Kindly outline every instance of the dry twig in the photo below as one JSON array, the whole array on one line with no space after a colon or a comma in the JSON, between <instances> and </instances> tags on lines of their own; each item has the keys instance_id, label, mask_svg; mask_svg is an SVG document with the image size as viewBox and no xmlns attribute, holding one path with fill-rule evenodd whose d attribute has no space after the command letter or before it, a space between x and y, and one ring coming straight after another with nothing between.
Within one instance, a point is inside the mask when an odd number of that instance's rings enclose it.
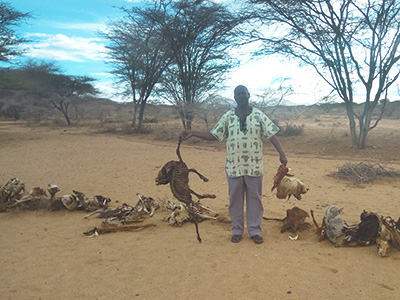
<instances>
[{"instance_id":1,"label":"dry twig","mask_svg":"<svg viewBox=\"0 0 400 300\"><path fill-rule=\"evenodd\" d=\"M352 181L357 184L369 183L373 181L379 177L400 177L400 172L392 169L387 169L378 163L372 164L361 162L359 163L347 163L340 167L337 172L331 175L339 178Z\"/></svg>"}]
</instances>

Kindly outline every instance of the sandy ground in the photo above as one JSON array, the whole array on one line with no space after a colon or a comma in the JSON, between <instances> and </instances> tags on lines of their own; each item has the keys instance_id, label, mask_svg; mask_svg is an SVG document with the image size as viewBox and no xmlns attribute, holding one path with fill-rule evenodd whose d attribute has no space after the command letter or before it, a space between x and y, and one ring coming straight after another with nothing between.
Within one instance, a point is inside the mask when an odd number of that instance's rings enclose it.
<instances>
[{"instance_id":1,"label":"sandy ground","mask_svg":"<svg viewBox=\"0 0 400 300\"><path fill-rule=\"evenodd\" d=\"M196 239L194 225L190 223L174 228L162 220L170 214L162 208L144 222L157 225L140 231L111 233L88 239L82 234L90 227L100 225L102 219L94 218L84 219L85 212L45 211L6 212L0 214L0 299L293 299L397 299L400 293L399 280L400 251L390 247L387 258L378 257L375 246L359 248L336 248L328 241L318 242L314 227L299 233L299 240L289 240L290 233L280 233L281 222L264 220L262 225L265 242L261 245L255 245L246 233L239 244L230 243L230 225L209 221L202 222L199 227L203 241L200 245ZM83 192L88 196L99 194L112 199L111 207L124 203L135 205L137 201L136 193L151 196L159 201L174 200L168 186L155 186L154 179L163 164L175 158L176 143L156 141L147 138L97 134L81 128L54 129L26 127L20 124L2 122L0 126L0 185L5 184L11 177L18 177L29 189L35 186L45 187L50 183L56 184L62 189L58 195L69 194L75 189ZM398 218L400 214L399 179L389 178L360 186L328 176L345 163L362 161L376 163L400 170L399 121L384 121L370 136L367 150L357 150L350 147L346 119L322 119L305 124L305 134L292 138L281 138L293 173L311 189L301 201L293 200L289 202L277 199L270 191L273 176L279 163L277 154L269 143L265 146L264 216L283 218L286 210L296 205L305 210L313 209L319 222L322 218L328 205L344 206L343 218L350 224L358 223L360 214L364 209ZM181 151L183 158L189 167L195 168L211 180L206 184L195 176L191 176L190 187L200 193L215 193L217 199L203 199L202 203L227 216L227 185L224 173L225 150L223 144L202 142L197 144L184 144Z\"/></svg>"}]
</instances>

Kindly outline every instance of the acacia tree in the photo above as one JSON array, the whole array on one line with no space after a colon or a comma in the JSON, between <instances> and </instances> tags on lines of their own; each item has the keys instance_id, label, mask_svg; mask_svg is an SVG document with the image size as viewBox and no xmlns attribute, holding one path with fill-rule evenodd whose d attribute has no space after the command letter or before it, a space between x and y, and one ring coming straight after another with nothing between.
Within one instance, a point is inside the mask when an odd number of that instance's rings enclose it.
<instances>
[{"instance_id":1,"label":"acacia tree","mask_svg":"<svg viewBox=\"0 0 400 300\"><path fill-rule=\"evenodd\" d=\"M264 41L264 47L258 54L270 54L277 53L296 58L303 64L311 66L323 78L345 103L353 146L361 149L365 148L367 135L372 129L376 127L381 119L385 105L379 106L379 101L383 98L385 104L387 100L386 96L389 88L397 79L400 71L399 64L400 55L399 51L400 35L400 2L395 0L304 0L300 1L290 0L248 0L252 5L253 17L263 23L269 25L269 32L274 32L269 36L258 32L257 39ZM355 109L356 94L363 94L364 100L363 108L360 112ZM375 109L381 110L375 118L373 113Z\"/></svg>"},{"instance_id":2,"label":"acacia tree","mask_svg":"<svg viewBox=\"0 0 400 300\"><path fill-rule=\"evenodd\" d=\"M234 106L235 104L234 100L227 98L221 96L216 94L210 94L205 100L202 104L200 108L196 110L195 114L201 119L205 122L207 130L212 128L209 128L210 123L215 124L222 115L225 112Z\"/></svg>"},{"instance_id":3,"label":"acacia tree","mask_svg":"<svg viewBox=\"0 0 400 300\"><path fill-rule=\"evenodd\" d=\"M95 95L94 94L98 93L91 83L95 79L85 76L70 76L59 74L53 74L51 79L52 83L51 88L50 101L54 108L55 108L62 113L66 121L68 126L70 126L71 122L69 114L71 105L76 107L77 102L79 102L81 98L87 94Z\"/></svg>"},{"instance_id":4,"label":"acacia tree","mask_svg":"<svg viewBox=\"0 0 400 300\"><path fill-rule=\"evenodd\" d=\"M60 68L52 62L38 61L30 60L20 68L20 77L25 82L23 87L27 96L32 95L36 95L50 103L52 107L61 112L69 127L71 124L70 114L69 116L71 106L75 106L80 99L87 94L95 95L97 91L91 83L94 79L84 76L70 76L62 74Z\"/></svg>"},{"instance_id":5,"label":"acacia tree","mask_svg":"<svg viewBox=\"0 0 400 300\"><path fill-rule=\"evenodd\" d=\"M14 28L18 26L27 19L32 17L30 13L23 13L13 8L9 3L1 1L0 4L0 60L5 62L14 56L21 54L23 51L15 47L22 43L27 42L27 40L17 35Z\"/></svg>"},{"instance_id":6,"label":"acacia tree","mask_svg":"<svg viewBox=\"0 0 400 300\"><path fill-rule=\"evenodd\" d=\"M110 22L107 32L102 33L111 43L107 47L113 69L112 73L117 77L116 84L123 90L122 94L132 99L134 108L132 123L132 127L139 131L141 130L145 107L150 96L161 75L166 68L170 60L168 56L168 52L160 36L160 30L157 19L163 18L163 11L161 6L156 2L153 6L144 8L134 7L130 9L123 8L125 15L122 19Z\"/></svg>"},{"instance_id":7,"label":"acacia tree","mask_svg":"<svg viewBox=\"0 0 400 300\"><path fill-rule=\"evenodd\" d=\"M279 106L283 104L286 97L293 94L293 89L291 85L286 84L286 78L281 77L275 81L280 86L276 87L270 87L264 90L261 95L256 95L257 100L251 104L253 105L268 114L267 115L272 117Z\"/></svg>"},{"instance_id":8,"label":"acacia tree","mask_svg":"<svg viewBox=\"0 0 400 300\"><path fill-rule=\"evenodd\" d=\"M239 26L243 20L232 13L223 5L208 1L179 0L175 2L171 1L164 5L166 14L158 19L161 29L162 38L169 51L172 62L162 77L161 83L157 93L166 100L173 104L178 111L184 128L190 129L194 115L194 111L221 82L227 73L234 65L228 50L238 45L240 38Z\"/></svg>"}]
</instances>

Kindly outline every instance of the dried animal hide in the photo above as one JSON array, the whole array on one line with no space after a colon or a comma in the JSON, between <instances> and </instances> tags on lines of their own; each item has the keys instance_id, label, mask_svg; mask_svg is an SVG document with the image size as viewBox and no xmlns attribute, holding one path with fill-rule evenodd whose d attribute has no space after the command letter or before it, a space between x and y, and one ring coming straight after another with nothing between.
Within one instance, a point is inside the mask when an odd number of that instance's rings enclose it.
<instances>
[{"instance_id":1,"label":"dried animal hide","mask_svg":"<svg viewBox=\"0 0 400 300\"><path fill-rule=\"evenodd\" d=\"M306 211L303 210L298 207L294 207L291 209L287 209L286 212L286 217L282 219L275 218L271 218L263 217L263 219L268 220L272 220L279 221L283 222L283 226L281 228L281 233L288 231L289 231L294 233L299 230L300 231L302 230L309 225L309 224L305 222L305 219L310 216L309 215Z\"/></svg>"},{"instance_id":2,"label":"dried animal hide","mask_svg":"<svg viewBox=\"0 0 400 300\"><path fill-rule=\"evenodd\" d=\"M322 222L320 227L316 221L313 210L310 210L310 211L314 225L316 226L316 233L319 241L321 241L325 239L326 237L325 230L326 232L325 225L325 217L322 218Z\"/></svg>"},{"instance_id":3,"label":"dried animal hide","mask_svg":"<svg viewBox=\"0 0 400 300\"><path fill-rule=\"evenodd\" d=\"M84 232L84 235L88 237L93 237L97 236L101 234L117 232L124 231L136 231L155 226L157 225L151 223L150 224L140 225L134 225L130 224L122 225L114 225L108 224L104 225L103 223L101 227L96 227L89 229L88 230Z\"/></svg>"},{"instance_id":4,"label":"dried animal hide","mask_svg":"<svg viewBox=\"0 0 400 300\"><path fill-rule=\"evenodd\" d=\"M342 218L340 214L342 213L343 209L333 205L327 208L326 213L324 218L325 230L325 234L328 239L334 244L336 245L337 238L343 235L348 226L344 220Z\"/></svg>"},{"instance_id":5,"label":"dried animal hide","mask_svg":"<svg viewBox=\"0 0 400 300\"><path fill-rule=\"evenodd\" d=\"M361 222L358 224L350 227L346 230L346 234L345 238L342 243L345 246L367 246L375 243L379 233L380 227L380 219L378 215L372 212L368 212L364 210L360 216Z\"/></svg>"},{"instance_id":6,"label":"dried animal hide","mask_svg":"<svg viewBox=\"0 0 400 300\"><path fill-rule=\"evenodd\" d=\"M380 215L380 224L379 233L376 240L377 244L377 249L378 255L383 257L387 256L387 250L391 244L400 251L400 232L397 223L389 216L384 217Z\"/></svg>"}]
</instances>

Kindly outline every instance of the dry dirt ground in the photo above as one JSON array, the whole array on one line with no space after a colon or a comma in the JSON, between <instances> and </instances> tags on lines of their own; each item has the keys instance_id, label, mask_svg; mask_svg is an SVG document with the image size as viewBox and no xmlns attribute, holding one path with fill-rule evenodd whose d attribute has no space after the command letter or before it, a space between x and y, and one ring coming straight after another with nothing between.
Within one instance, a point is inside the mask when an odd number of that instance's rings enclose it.
<instances>
[{"instance_id":1,"label":"dry dirt ground","mask_svg":"<svg viewBox=\"0 0 400 300\"><path fill-rule=\"evenodd\" d=\"M298 241L289 239L290 233L280 233L280 222L264 220L262 224L264 244L255 245L246 233L239 244L230 243L230 225L207 220L199 224L202 243L197 243L194 225L190 223L174 228L162 220L170 214L167 210L161 209L144 222L157 225L140 231L111 233L87 239L83 234L89 227L100 225L102 219L94 218L84 219L85 212L51 211L44 210L0 213L0 299L260 299L397 299L400 293L399 280L400 251L390 247L387 258L378 257L375 246L359 248L336 248L327 240L318 243L314 227L299 233ZM62 189L58 195L70 194L74 188L90 196L99 194L112 199L111 207L125 203L135 205L137 201L136 193L151 196L159 201L174 200L168 186L156 186L154 180L161 166L168 161L176 159L175 149L178 144L174 141L157 141L145 136L125 136L98 134L87 128L50 129L42 127L27 127L22 124L2 122L0 126L0 185L5 184L10 178L17 177L24 182L28 190L35 186L45 187L50 183L56 184ZM400 178L384 178L361 186L329 176L345 163L352 162L380 163L386 167L400 170L400 121L384 120L369 136L366 150L351 149L346 118L322 116L316 120L304 120L304 135L280 138L287 155L292 172L311 189L301 200L281 201L271 192L272 178L279 164L278 156L269 142L265 144L264 216L282 218L286 210L296 205L305 210L313 209L319 223L329 205L344 206L343 218L350 224L358 223L360 214L364 209L398 218L400 214ZM227 184L224 172L225 150L222 144L206 142L191 144L186 142L181 149L182 157L189 167L195 168L210 179L206 184L193 175L190 181L191 188L200 193L215 193L217 199L205 199L201 202L223 215L227 215Z\"/></svg>"}]
</instances>

